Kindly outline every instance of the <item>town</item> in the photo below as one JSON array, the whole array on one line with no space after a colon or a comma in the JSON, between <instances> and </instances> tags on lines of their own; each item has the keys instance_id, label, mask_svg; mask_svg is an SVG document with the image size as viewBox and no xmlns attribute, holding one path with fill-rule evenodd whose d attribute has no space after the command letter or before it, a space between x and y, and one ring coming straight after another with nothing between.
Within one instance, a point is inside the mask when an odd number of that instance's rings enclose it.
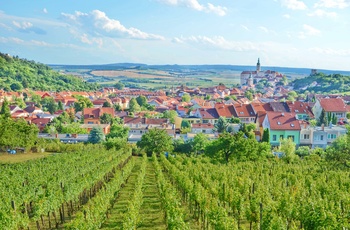
<instances>
[{"instance_id":1,"label":"town","mask_svg":"<svg viewBox=\"0 0 350 230\"><path fill-rule=\"evenodd\" d=\"M220 119L224 119L226 127L230 128L231 132L237 132L243 124L254 124L254 134L257 141L261 141L265 132L269 132L268 141L272 147L280 145L281 139L292 139L296 146L302 146L326 148L339 136L346 134L347 130L345 126L348 122L350 111L350 96L343 96L339 94L309 94L300 96L282 73L270 70L262 70L259 58L254 71L242 71L240 78L240 86L231 88L227 87L223 84L209 87L196 87L192 88L182 85L164 90L151 91L143 89L128 88L119 83L118 87L103 87L100 91L89 92L67 91L56 92L48 91L39 91L24 89L20 91L0 91L0 103L9 107L10 115L13 119L23 118L30 124L35 124L39 130L39 137L49 139L58 139L63 142L74 143L87 141L89 132L95 127L101 127L105 135L110 134L112 119L118 118L120 123L127 129L127 141L135 143L152 128L163 129L174 139L192 140L199 133L203 133L210 139L216 139L220 133L215 127ZM59 129L56 124L58 120L62 121L65 116L69 117L68 121L64 121ZM316 74L318 70L312 70L311 74Z\"/></svg>"}]
</instances>

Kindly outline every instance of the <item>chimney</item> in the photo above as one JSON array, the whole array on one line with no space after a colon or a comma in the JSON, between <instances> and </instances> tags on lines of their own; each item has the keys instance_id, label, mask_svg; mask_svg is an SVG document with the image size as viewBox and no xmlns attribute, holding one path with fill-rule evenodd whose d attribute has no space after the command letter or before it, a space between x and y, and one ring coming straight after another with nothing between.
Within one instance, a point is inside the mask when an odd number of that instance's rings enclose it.
<instances>
[{"instance_id":1,"label":"chimney","mask_svg":"<svg viewBox=\"0 0 350 230\"><path fill-rule=\"evenodd\" d=\"M324 124L321 125L321 130L324 131Z\"/></svg>"}]
</instances>

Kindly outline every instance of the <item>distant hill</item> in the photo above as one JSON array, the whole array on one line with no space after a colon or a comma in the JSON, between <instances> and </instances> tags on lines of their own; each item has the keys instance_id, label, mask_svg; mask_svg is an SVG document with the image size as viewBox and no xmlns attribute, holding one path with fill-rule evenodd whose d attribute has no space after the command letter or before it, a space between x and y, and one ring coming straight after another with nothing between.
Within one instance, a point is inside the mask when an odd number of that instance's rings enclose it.
<instances>
[{"instance_id":1,"label":"distant hill","mask_svg":"<svg viewBox=\"0 0 350 230\"><path fill-rule=\"evenodd\" d=\"M53 69L62 70L75 70L79 69L92 70L114 70L137 69L144 70L149 69L180 72L197 71L244 71L255 70L257 66L231 65L150 65L138 63L116 63L112 64L92 65L50 65ZM271 70L279 72L286 75L290 74L294 74L307 76L311 74L311 69L307 68L278 67L267 66L263 66L261 70ZM320 69L317 71L327 74L337 74L350 75L350 71L332 70Z\"/></svg>"},{"instance_id":2,"label":"distant hill","mask_svg":"<svg viewBox=\"0 0 350 230\"><path fill-rule=\"evenodd\" d=\"M295 89L301 92L305 92L306 90L310 92L313 91L316 93L330 93L334 94L339 93L350 92L350 77L348 73L348 75L336 74L329 74L320 73L301 79L297 79L292 82L294 86Z\"/></svg>"},{"instance_id":3,"label":"distant hill","mask_svg":"<svg viewBox=\"0 0 350 230\"><path fill-rule=\"evenodd\" d=\"M72 75L68 75L62 74L54 70L50 67L46 65L32 61L20 58L16 56L14 57L6 54L0 53L0 89L3 89L7 91L18 91L24 88L47 91L47 90L54 91L62 91L66 90L79 91L90 91L98 89L98 85L85 82L80 78L76 77Z\"/></svg>"}]
</instances>

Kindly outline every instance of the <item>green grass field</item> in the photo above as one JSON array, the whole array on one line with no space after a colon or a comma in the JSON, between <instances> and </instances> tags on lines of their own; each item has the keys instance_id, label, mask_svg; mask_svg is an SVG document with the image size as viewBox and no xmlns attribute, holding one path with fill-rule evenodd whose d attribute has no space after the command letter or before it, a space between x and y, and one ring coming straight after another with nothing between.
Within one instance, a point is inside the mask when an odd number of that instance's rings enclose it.
<instances>
[{"instance_id":1,"label":"green grass field","mask_svg":"<svg viewBox=\"0 0 350 230\"><path fill-rule=\"evenodd\" d=\"M52 154L53 153L49 153L45 152L43 153L20 153L16 154L0 153L0 163L17 163L40 158L46 157Z\"/></svg>"}]
</instances>

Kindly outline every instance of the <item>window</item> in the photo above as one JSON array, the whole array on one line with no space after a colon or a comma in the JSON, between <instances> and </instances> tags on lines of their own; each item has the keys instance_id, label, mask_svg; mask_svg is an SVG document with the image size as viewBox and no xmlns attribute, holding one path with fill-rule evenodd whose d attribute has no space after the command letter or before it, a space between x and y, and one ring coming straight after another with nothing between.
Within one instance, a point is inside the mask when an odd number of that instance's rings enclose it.
<instances>
[{"instance_id":1,"label":"window","mask_svg":"<svg viewBox=\"0 0 350 230\"><path fill-rule=\"evenodd\" d=\"M89 121L88 124L94 124L94 122Z\"/></svg>"},{"instance_id":2,"label":"window","mask_svg":"<svg viewBox=\"0 0 350 230\"><path fill-rule=\"evenodd\" d=\"M273 141L277 141L277 136L275 135L273 135L272 139Z\"/></svg>"},{"instance_id":3,"label":"window","mask_svg":"<svg viewBox=\"0 0 350 230\"><path fill-rule=\"evenodd\" d=\"M304 134L303 137L303 139L309 139L309 137L310 139L309 134Z\"/></svg>"},{"instance_id":4,"label":"window","mask_svg":"<svg viewBox=\"0 0 350 230\"><path fill-rule=\"evenodd\" d=\"M284 137L284 135L280 135L280 139L283 139Z\"/></svg>"},{"instance_id":5,"label":"window","mask_svg":"<svg viewBox=\"0 0 350 230\"><path fill-rule=\"evenodd\" d=\"M323 142L323 138L324 138L322 134L320 137L321 142L322 140Z\"/></svg>"},{"instance_id":6,"label":"window","mask_svg":"<svg viewBox=\"0 0 350 230\"><path fill-rule=\"evenodd\" d=\"M206 133L206 130L202 130L202 133Z\"/></svg>"},{"instance_id":7,"label":"window","mask_svg":"<svg viewBox=\"0 0 350 230\"><path fill-rule=\"evenodd\" d=\"M288 139L290 139L291 138L294 143L294 135L288 135Z\"/></svg>"},{"instance_id":8,"label":"window","mask_svg":"<svg viewBox=\"0 0 350 230\"><path fill-rule=\"evenodd\" d=\"M336 139L337 135L335 134L328 134L328 139Z\"/></svg>"}]
</instances>

